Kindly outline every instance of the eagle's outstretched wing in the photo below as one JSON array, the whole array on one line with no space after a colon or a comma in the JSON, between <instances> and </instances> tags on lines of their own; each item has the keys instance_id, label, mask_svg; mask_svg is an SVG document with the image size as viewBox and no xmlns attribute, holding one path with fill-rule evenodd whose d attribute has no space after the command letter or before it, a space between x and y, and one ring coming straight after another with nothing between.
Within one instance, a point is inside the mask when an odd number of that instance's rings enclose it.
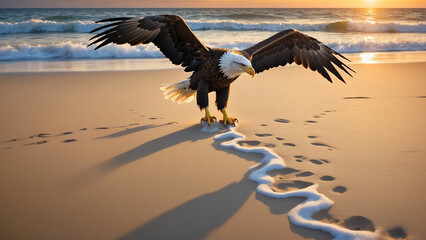
<instances>
[{"instance_id":1,"label":"eagle's outstretched wing","mask_svg":"<svg viewBox=\"0 0 426 240\"><path fill-rule=\"evenodd\" d=\"M259 73L274 67L283 66L287 64L295 63L304 67L318 72L329 81L332 82L331 78L325 69L329 70L332 73L339 79L344 82L345 81L333 65L335 65L351 76L352 76L347 70L354 71L338 59L335 55L349 61L349 60L337 52L322 43L316 39L292 29L288 29L278 33L267 39L247 49L242 50L243 54L251 57L252 65L256 73Z\"/></svg>"},{"instance_id":2,"label":"eagle's outstretched wing","mask_svg":"<svg viewBox=\"0 0 426 240\"><path fill-rule=\"evenodd\" d=\"M146 44L151 42L155 44L165 56L171 60L173 64L180 65L186 67L185 71L194 71L202 61L203 58L209 51L207 47L203 45L180 16L172 15L161 15L157 16L152 16L136 18L112 18L99 21L96 23L113 22L95 29L91 33L104 30L89 40L95 40L88 45L99 44L95 49L96 50L110 43L121 44L127 43L131 45Z\"/></svg>"}]
</instances>

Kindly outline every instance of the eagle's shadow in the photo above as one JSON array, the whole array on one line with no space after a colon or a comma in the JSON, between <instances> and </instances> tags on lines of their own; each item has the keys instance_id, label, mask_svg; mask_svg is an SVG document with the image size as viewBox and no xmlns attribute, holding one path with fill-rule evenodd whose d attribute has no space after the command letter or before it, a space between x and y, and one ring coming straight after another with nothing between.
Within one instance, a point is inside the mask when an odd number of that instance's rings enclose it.
<instances>
[{"instance_id":1,"label":"eagle's shadow","mask_svg":"<svg viewBox=\"0 0 426 240\"><path fill-rule=\"evenodd\" d=\"M205 194L190 200L164 213L152 220L131 231L120 238L121 240L140 239L156 239L160 240L177 239L204 239L211 232L219 227L235 214L242 206L253 192L255 188L255 184L249 180L246 175L238 182L234 182L214 192Z\"/></svg>"},{"instance_id":2,"label":"eagle's shadow","mask_svg":"<svg viewBox=\"0 0 426 240\"><path fill-rule=\"evenodd\" d=\"M204 139L212 137L215 133L208 133L202 132L199 124L197 124L186 128L163 136L149 141L142 144L128 151L118 155L101 163L97 166L97 170L103 174L105 174L134 161L139 160L150 155L160 151L179 144L185 142L195 142ZM172 124L170 123L161 125L162 126ZM121 135L121 133L116 133L115 135ZM105 137L116 137L111 135ZM153 128L151 125L149 128ZM159 127L158 125L153 127Z\"/></svg>"},{"instance_id":3,"label":"eagle's shadow","mask_svg":"<svg viewBox=\"0 0 426 240\"><path fill-rule=\"evenodd\" d=\"M167 240L176 239L204 239L212 232L223 224L233 216L240 209L253 193L257 184L249 180L247 172L240 181L231 183L216 191L199 196L184 203L166 212L133 230L118 239L124 240L139 239ZM256 161L260 160L259 156L251 155L237 151L220 147L220 142L216 141L211 145L218 150L242 157L247 157L251 160ZM213 132L211 135L218 134Z\"/></svg>"}]
</instances>

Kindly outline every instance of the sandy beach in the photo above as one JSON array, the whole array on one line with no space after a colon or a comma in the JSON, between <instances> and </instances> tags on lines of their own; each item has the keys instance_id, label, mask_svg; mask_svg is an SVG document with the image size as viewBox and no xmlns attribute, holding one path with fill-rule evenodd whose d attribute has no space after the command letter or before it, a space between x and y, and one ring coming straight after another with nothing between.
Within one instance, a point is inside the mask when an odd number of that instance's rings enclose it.
<instances>
[{"instance_id":1,"label":"sandy beach","mask_svg":"<svg viewBox=\"0 0 426 240\"><path fill-rule=\"evenodd\" d=\"M177 69L164 70L39 73L0 73L0 80L0 206L0 239L296 239L333 239L329 233L297 226L289 222L288 212L306 199L302 198L273 199L256 192L256 183L248 178L249 168L260 161L262 156L224 148L220 145L225 140L214 140L215 133L202 132L199 119L203 116L194 102L179 105L164 99L160 88L162 84L185 80L189 74ZM286 168L268 173L276 180L275 190L281 192L318 185L318 191L333 201L333 206L314 215L316 220L354 230L379 232L381 239L422 239L426 234L424 175L426 152L426 84L424 77L426 62L412 63L360 64L349 65L358 73L345 84L337 81L331 85L318 74L296 66L274 69L253 77L243 76L232 85L228 109L230 115L240 120L235 130L247 137L238 144L247 147L267 147L284 159ZM211 111L219 120L222 116L214 107L214 94L210 94Z\"/></svg>"}]
</instances>

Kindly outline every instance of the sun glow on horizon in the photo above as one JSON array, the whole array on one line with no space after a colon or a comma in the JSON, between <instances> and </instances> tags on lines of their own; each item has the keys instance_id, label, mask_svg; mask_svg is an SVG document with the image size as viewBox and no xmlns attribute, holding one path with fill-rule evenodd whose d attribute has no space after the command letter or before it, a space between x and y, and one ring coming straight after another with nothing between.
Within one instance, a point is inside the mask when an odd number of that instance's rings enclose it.
<instances>
[{"instance_id":1,"label":"sun glow on horizon","mask_svg":"<svg viewBox=\"0 0 426 240\"><path fill-rule=\"evenodd\" d=\"M375 59L375 53L373 52L364 52L366 53L362 53L359 55L361 59L361 63L368 64L377 63L377 61Z\"/></svg>"}]
</instances>

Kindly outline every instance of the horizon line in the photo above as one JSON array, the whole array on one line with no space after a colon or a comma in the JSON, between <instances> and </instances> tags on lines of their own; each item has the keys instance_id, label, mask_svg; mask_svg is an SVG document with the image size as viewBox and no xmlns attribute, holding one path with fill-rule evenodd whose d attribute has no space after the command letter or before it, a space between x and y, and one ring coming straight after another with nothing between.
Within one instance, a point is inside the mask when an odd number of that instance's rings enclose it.
<instances>
[{"instance_id":1,"label":"horizon line","mask_svg":"<svg viewBox=\"0 0 426 240\"><path fill-rule=\"evenodd\" d=\"M31 8L53 8L51 9L58 8L124 8L144 8L149 9L160 8L169 9L167 8L184 9L195 9L199 8L208 9L223 9L227 8L248 9L289 9L293 8L322 9L330 9L355 8L405 8L426 9L426 5L425 7L1 7L0 5L0 9L4 9Z\"/></svg>"}]
</instances>

